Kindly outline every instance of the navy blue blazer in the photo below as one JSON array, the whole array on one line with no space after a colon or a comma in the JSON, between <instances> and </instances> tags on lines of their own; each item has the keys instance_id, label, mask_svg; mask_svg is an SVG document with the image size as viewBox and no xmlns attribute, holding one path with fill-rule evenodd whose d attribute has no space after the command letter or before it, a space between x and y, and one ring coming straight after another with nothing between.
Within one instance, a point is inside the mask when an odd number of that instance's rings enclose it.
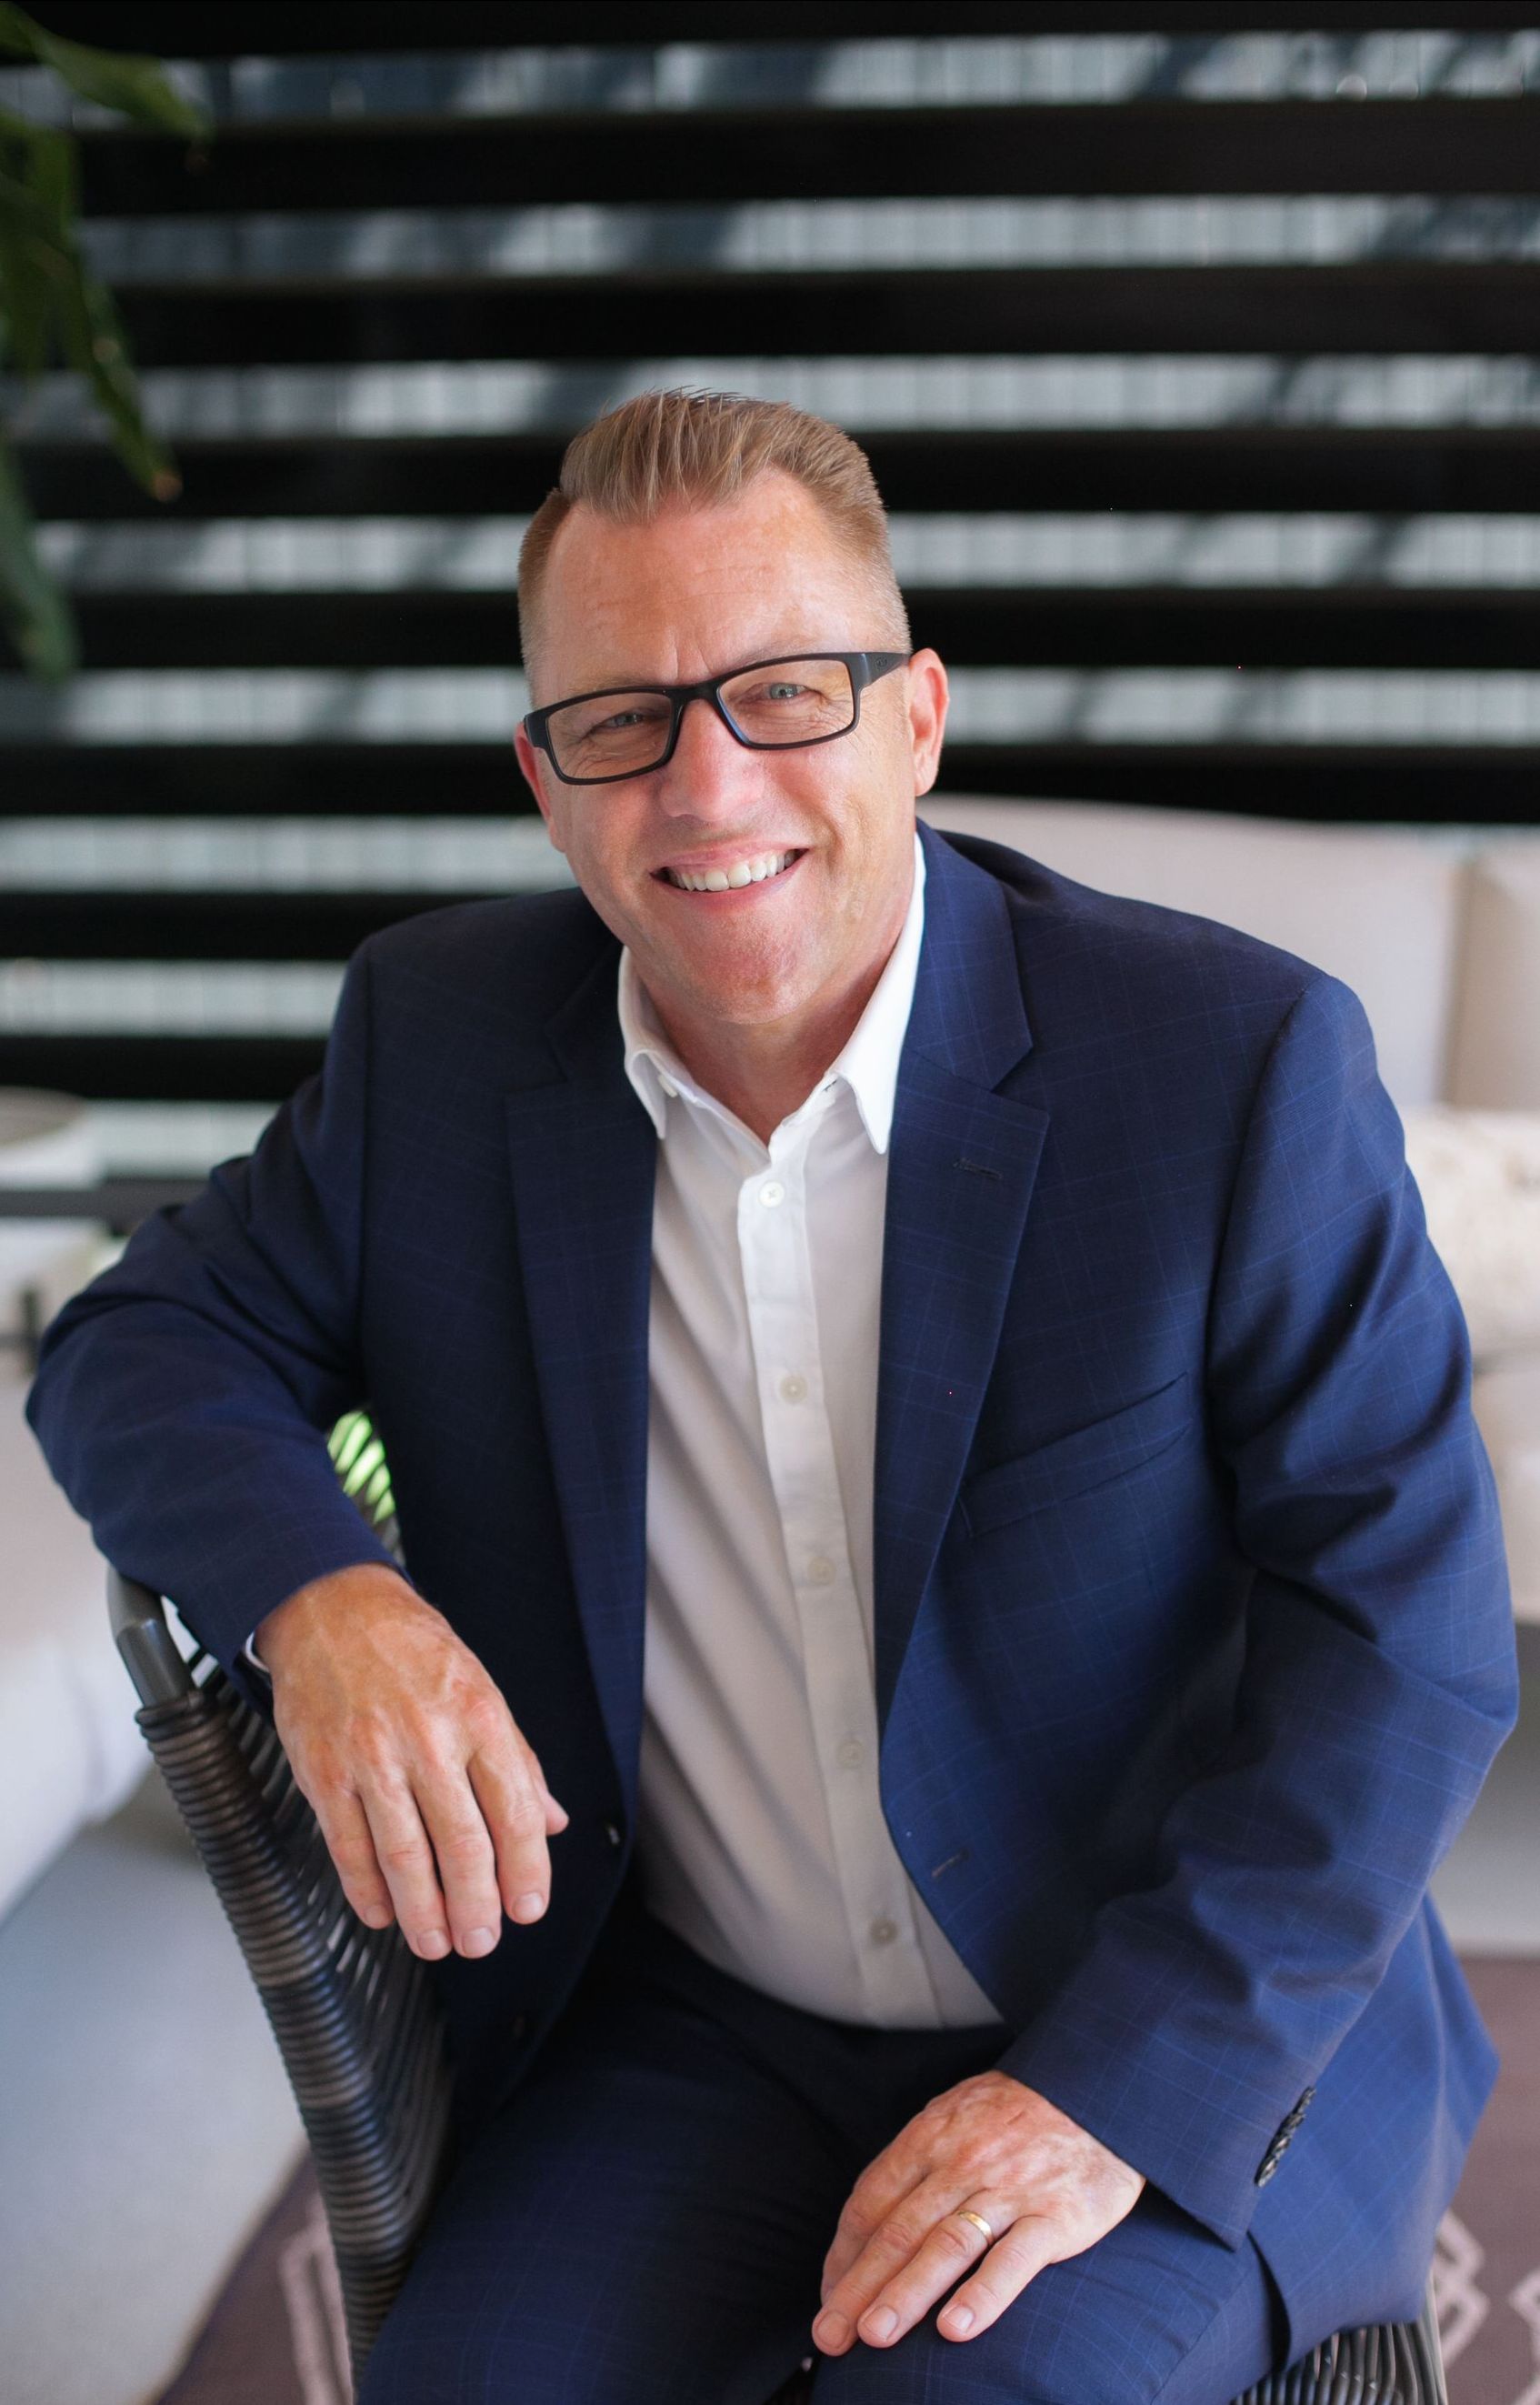
<instances>
[{"instance_id":1,"label":"navy blue blazer","mask_svg":"<svg viewBox=\"0 0 1540 2405\"><path fill-rule=\"evenodd\" d=\"M1305 961L1209 921L1092 891L1000 844L924 828L927 921L895 1101L882 1271L875 1515L875 1669L882 1807L899 1856L949 1940L1004 2018L1000 2064L1058 2103L1228 2244L1253 2234L1288 2304L1292 2353L1350 2320L1410 2314L1496 2060L1425 1889L1516 1715L1515 1638L1493 1480L1469 1410L1469 1340L1426 1225L1358 999ZM578 892L430 912L366 942L349 967L323 1068L192 1203L157 1215L49 1330L30 1413L54 1470L118 1566L162 1591L259 1705L237 1649L263 1614L301 1584L371 1553L316 1432L366 1401L387 1445L410 1572L490 1669L573 1820L553 1843L551 1908L483 1960L431 1966L448 2013L463 2131L517 2083L607 1921L634 1846L642 1694L648 1316L655 1132L624 1076L616 1011L617 942Z\"/></svg>"}]
</instances>

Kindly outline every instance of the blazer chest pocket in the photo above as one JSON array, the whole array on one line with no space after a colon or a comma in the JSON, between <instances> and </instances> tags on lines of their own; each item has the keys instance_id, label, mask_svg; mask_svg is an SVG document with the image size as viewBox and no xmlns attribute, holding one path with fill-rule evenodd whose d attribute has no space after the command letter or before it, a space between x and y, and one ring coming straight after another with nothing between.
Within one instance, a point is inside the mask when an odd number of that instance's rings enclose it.
<instances>
[{"instance_id":1,"label":"blazer chest pocket","mask_svg":"<svg viewBox=\"0 0 1540 2405\"><path fill-rule=\"evenodd\" d=\"M1067 1501L1115 1481L1174 1444L1189 1422L1192 1410L1189 1373L1184 1371L1167 1385L1080 1428L975 1474L959 1491L959 1509L970 1534L978 1535L1054 1503Z\"/></svg>"}]
</instances>

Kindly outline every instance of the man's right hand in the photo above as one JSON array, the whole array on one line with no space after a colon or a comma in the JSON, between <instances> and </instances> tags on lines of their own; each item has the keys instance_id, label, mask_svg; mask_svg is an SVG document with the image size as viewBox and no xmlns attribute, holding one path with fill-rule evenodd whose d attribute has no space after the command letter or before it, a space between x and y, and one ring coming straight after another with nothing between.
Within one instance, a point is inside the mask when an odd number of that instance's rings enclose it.
<instances>
[{"instance_id":1,"label":"man's right hand","mask_svg":"<svg viewBox=\"0 0 1540 2405\"><path fill-rule=\"evenodd\" d=\"M275 1725L296 1779L315 1813L349 1902L365 1923L382 1929L397 1919L414 1952L426 1959L486 1955L499 1940L503 1909L517 1922L535 1921L547 1908L551 1877L547 1838L569 1824L496 1683L440 1612L385 1565L366 1564L340 1570L295 1592L259 1624L255 1647L273 1677Z\"/></svg>"}]
</instances>

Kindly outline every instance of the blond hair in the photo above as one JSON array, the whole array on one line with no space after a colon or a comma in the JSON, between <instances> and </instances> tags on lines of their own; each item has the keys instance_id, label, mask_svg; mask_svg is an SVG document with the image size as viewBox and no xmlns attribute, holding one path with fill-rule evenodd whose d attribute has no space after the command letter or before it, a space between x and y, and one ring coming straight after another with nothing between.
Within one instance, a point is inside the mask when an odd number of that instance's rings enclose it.
<instances>
[{"instance_id":1,"label":"blond hair","mask_svg":"<svg viewBox=\"0 0 1540 2405\"><path fill-rule=\"evenodd\" d=\"M830 422L791 405L727 392L678 388L648 391L602 415L575 436L565 452L557 485L536 512L521 546L518 572L518 606L522 649L527 671L537 646L540 597L553 543L566 517L579 503L618 523L646 523L674 504L706 508L729 504L760 472L778 469L805 486L872 591L879 612L875 632L896 648L911 648L908 621L891 562L886 513L866 456L849 436Z\"/></svg>"}]
</instances>

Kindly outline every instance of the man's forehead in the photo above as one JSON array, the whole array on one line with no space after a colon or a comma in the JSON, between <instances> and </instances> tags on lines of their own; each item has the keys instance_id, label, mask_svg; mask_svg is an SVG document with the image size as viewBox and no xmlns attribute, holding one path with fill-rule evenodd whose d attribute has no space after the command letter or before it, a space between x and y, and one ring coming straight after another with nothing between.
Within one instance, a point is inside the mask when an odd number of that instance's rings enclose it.
<instances>
[{"instance_id":1,"label":"man's forehead","mask_svg":"<svg viewBox=\"0 0 1540 2405\"><path fill-rule=\"evenodd\" d=\"M542 607L547 670L558 687L574 691L574 682L693 677L787 650L858 647L864 637L852 632L861 583L855 565L802 488L791 485L790 498L753 491L742 498L749 506L670 510L647 522L620 524L578 504L563 523L553 545Z\"/></svg>"}]
</instances>

